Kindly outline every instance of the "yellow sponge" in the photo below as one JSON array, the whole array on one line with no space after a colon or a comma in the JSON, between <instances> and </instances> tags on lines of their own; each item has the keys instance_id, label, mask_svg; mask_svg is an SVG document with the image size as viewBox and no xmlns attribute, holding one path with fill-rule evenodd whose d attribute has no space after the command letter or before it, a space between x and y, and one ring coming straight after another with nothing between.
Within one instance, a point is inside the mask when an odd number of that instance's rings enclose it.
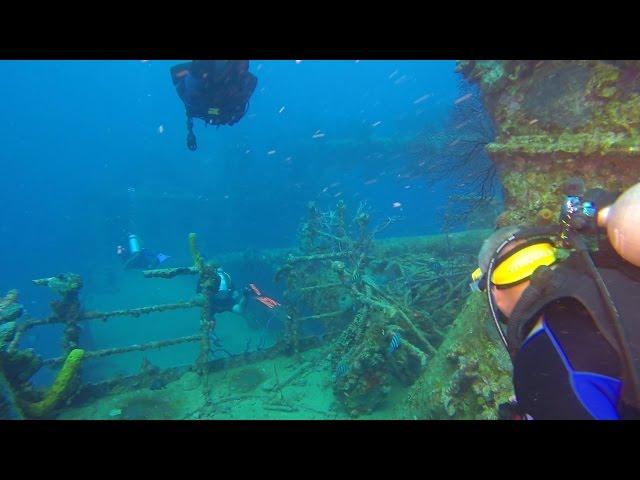
<instances>
[{"instance_id":1,"label":"yellow sponge","mask_svg":"<svg viewBox=\"0 0 640 480\"><path fill-rule=\"evenodd\" d=\"M75 349L70 352L65 361L53 384L46 393L44 399L35 403L29 403L24 405L24 410L28 417L37 418L42 418L49 414L69 395L74 379L78 373L81 361L85 352L81 349Z\"/></svg>"}]
</instances>

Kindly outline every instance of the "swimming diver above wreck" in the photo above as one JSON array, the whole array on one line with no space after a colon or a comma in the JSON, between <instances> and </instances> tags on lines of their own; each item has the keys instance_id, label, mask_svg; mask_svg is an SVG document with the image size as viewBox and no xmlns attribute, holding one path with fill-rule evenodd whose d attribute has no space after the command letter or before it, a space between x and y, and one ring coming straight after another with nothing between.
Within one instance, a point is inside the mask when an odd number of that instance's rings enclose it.
<instances>
[{"instance_id":1,"label":"swimming diver above wreck","mask_svg":"<svg viewBox=\"0 0 640 480\"><path fill-rule=\"evenodd\" d=\"M174 86L185 107L187 119L187 148L194 152L197 148L196 136L193 132L193 118L200 118L208 125L232 125L238 122L245 114L248 109L249 101L257 85L257 78L249 72L249 60L196 60L176 65L171 68L171 75Z\"/></svg>"}]
</instances>

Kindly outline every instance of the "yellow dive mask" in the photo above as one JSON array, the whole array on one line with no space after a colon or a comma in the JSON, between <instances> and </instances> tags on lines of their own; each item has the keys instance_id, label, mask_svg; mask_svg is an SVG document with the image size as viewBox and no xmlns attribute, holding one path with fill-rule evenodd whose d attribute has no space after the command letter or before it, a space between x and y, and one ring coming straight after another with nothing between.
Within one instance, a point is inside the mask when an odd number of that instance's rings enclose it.
<instances>
[{"instance_id":1,"label":"yellow dive mask","mask_svg":"<svg viewBox=\"0 0 640 480\"><path fill-rule=\"evenodd\" d=\"M532 242L525 243L516 247L501 258L496 261L492 274L491 283L498 288L508 288L527 280L539 266L549 266L557 262L556 249L551 241L542 241L538 239ZM485 273L479 268L471 274L473 282L471 286L473 290L484 290L487 285L487 281Z\"/></svg>"}]
</instances>

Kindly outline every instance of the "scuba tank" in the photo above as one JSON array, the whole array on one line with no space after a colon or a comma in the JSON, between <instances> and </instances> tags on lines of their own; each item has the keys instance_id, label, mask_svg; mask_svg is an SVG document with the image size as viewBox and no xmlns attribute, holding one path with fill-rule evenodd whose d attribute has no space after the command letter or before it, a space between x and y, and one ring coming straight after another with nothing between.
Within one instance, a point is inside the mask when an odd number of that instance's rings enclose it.
<instances>
[{"instance_id":1,"label":"scuba tank","mask_svg":"<svg viewBox=\"0 0 640 480\"><path fill-rule=\"evenodd\" d=\"M140 252L141 248L140 243L138 237L134 234L130 234L129 237L129 250L131 255L133 255Z\"/></svg>"}]
</instances>

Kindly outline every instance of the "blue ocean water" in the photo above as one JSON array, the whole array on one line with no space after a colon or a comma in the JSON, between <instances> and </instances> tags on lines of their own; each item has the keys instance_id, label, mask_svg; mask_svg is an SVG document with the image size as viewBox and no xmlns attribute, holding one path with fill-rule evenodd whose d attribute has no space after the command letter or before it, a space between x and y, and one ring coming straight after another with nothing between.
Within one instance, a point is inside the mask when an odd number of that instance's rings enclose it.
<instances>
[{"instance_id":1,"label":"blue ocean water","mask_svg":"<svg viewBox=\"0 0 640 480\"><path fill-rule=\"evenodd\" d=\"M375 220L398 214L402 217L381 236L418 235L439 232L449 185L428 186L423 178L406 175L409 159L401 144L443 124L460 94L454 61L279 61L253 60L249 68L259 81L246 115L237 125L217 128L194 122L199 148L195 153L186 149L185 110L172 85L168 68L181 61L0 61L0 88L4 93L4 107L0 112L3 142L1 153L2 185L0 192L0 294L16 287L30 316L46 317L53 295L46 289L31 285L31 279L72 271L84 277L83 301L92 309L131 307L184 299L194 293L193 279L179 279L171 282L140 280L139 272L123 272L115 248L125 240L133 215L138 233L148 247L172 256L170 265L190 264L187 233L197 231L201 250L211 256L221 253L295 245L298 225L305 217L307 201L314 200L325 210L342 198L352 210L365 200ZM197 331L197 313L176 325L170 314L161 314L161 320L115 319L84 328L83 341L92 349L191 334ZM45 357L60 354L60 329L46 326L23 339ZM249 339L256 343L258 333L229 322L219 322L219 336L235 351L243 349ZM195 347L181 346L150 354L159 363L170 364L191 361ZM278 294L270 272L231 271L238 284L254 281ZM136 369L141 357L133 355L127 360L106 359L100 364L107 372ZM128 189L135 188L134 209Z\"/></svg>"}]
</instances>

